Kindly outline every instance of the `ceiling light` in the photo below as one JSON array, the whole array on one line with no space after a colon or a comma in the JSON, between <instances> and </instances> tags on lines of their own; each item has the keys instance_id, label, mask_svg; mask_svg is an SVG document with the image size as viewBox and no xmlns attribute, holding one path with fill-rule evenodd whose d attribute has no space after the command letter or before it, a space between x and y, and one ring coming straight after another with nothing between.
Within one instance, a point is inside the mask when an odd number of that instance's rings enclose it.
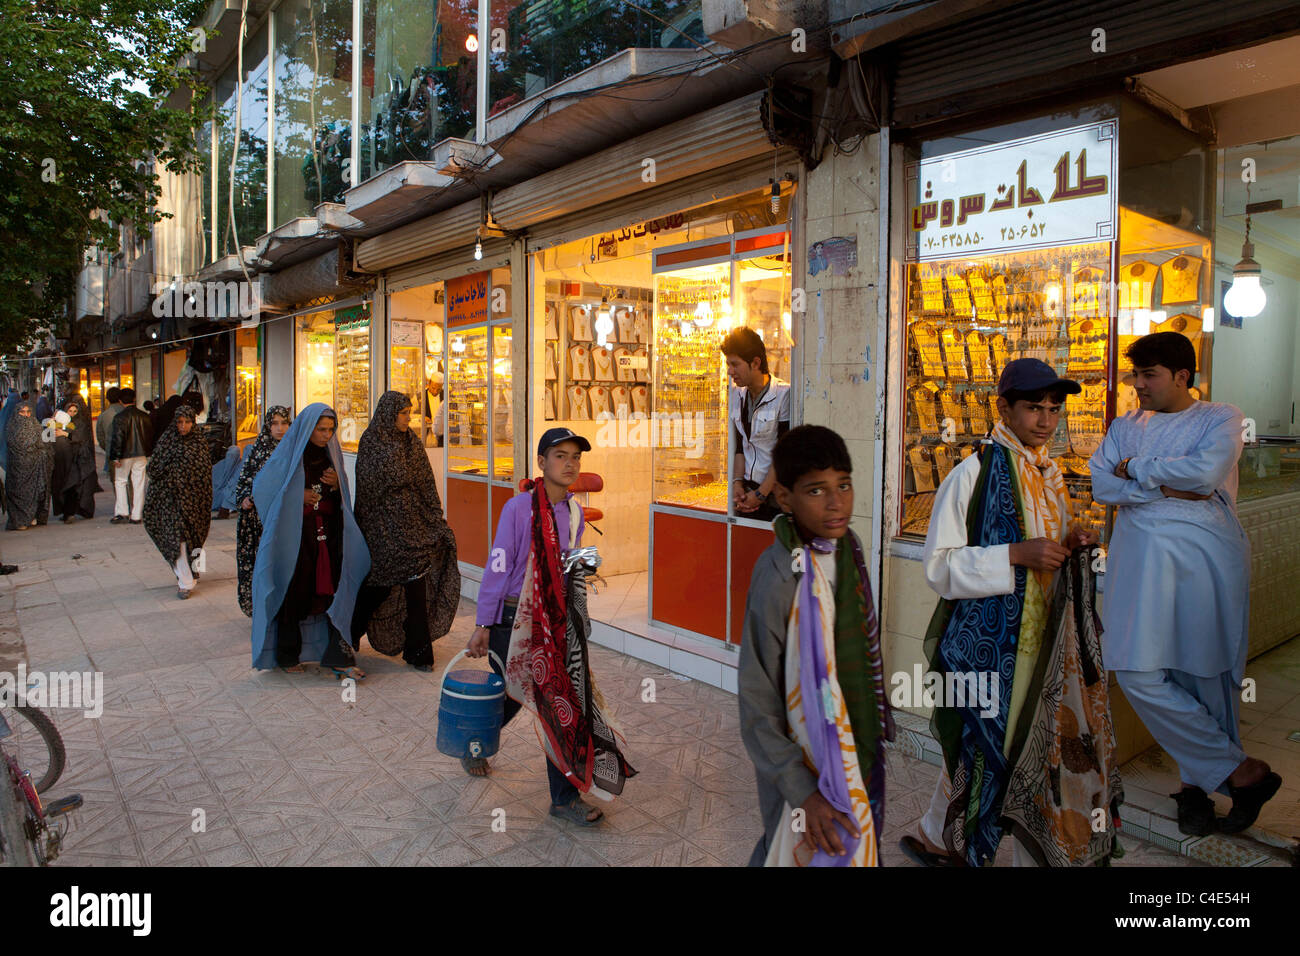
<instances>
[{"instance_id":1,"label":"ceiling light","mask_svg":"<svg viewBox=\"0 0 1300 956\"><path fill-rule=\"evenodd\" d=\"M1254 258L1254 247L1250 240L1250 216L1246 217L1246 234L1242 249L1242 258L1233 268L1233 278L1232 283L1224 298L1223 305L1227 313L1240 318L1252 318L1258 316L1266 304L1266 296L1260 284L1262 271L1258 263Z\"/></svg>"}]
</instances>

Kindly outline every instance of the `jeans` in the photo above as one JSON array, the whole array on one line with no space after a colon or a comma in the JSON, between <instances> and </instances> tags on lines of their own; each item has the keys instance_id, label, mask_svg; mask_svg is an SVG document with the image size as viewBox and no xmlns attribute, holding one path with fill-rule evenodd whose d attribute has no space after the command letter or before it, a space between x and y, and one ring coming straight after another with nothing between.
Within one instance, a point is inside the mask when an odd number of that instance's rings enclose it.
<instances>
[{"instance_id":1,"label":"jeans","mask_svg":"<svg viewBox=\"0 0 1300 956\"><path fill-rule=\"evenodd\" d=\"M517 607L506 603L503 607L501 622L491 627L489 634L489 648L503 662L507 659L511 632ZM565 806L581 795L577 789L562 772L553 765L548 758L547 767L552 806ZM504 703L503 727L521 710L521 704L507 696ZM489 658L493 671L504 678L504 674L495 659Z\"/></svg>"}]
</instances>

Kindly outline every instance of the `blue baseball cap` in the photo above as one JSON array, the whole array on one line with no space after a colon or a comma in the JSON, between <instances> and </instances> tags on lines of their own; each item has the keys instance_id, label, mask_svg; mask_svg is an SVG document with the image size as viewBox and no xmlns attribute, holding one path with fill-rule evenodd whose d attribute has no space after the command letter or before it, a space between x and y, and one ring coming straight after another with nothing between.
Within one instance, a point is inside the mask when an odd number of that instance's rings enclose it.
<instances>
[{"instance_id":1,"label":"blue baseball cap","mask_svg":"<svg viewBox=\"0 0 1300 956\"><path fill-rule=\"evenodd\" d=\"M583 452L589 452L591 448L590 442L570 429L561 427L548 429L540 438L537 454L542 457L551 448L565 441L575 441Z\"/></svg>"},{"instance_id":2,"label":"blue baseball cap","mask_svg":"<svg viewBox=\"0 0 1300 956\"><path fill-rule=\"evenodd\" d=\"M997 392L1000 397L1009 391L1032 392L1062 390L1070 394L1079 394L1082 389L1078 382L1060 377L1051 366L1039 359L1026 357L1013 360L1004 367L1000 376Z\"/></svg>"}]
</instances>

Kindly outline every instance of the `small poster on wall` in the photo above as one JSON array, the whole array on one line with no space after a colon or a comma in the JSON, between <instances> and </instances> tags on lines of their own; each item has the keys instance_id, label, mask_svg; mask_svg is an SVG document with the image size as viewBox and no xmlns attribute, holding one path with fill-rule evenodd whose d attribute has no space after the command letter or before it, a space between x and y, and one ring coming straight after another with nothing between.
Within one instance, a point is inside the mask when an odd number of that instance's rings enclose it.
<instances>
[{"instance_id":1,"label":"small poster on wall","mask_svg":"<svg viewBox=\"0 0 1300 956\"><path fill-rule=\"evenodd\" d=\"M1242 321L1241 317L1232 315L1227 309L1225 303L1226 295L1232 284L1227 281L1221 281L1220 298L1220 308L1219 312L1220 318L1219 324L1221 328L1227 328L1242 329Z\"/></svg>"}]
</instances>

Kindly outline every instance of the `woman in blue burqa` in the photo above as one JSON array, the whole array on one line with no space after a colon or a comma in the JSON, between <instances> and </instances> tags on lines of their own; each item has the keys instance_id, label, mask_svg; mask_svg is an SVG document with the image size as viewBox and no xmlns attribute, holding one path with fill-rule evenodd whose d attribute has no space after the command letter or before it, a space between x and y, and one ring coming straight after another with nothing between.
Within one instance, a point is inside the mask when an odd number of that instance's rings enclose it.
<instances>
[{"instance_id":1,"label":"woman in blue burqa","mask_svg":"<svg viewBox=\"0 0 1300 956\"><path fill-rule=\"evenodd\" d=\"M253 501L264 526L256 558L253 588L252 661L256 669L279 667L290 673L302 672L302 660L316 660L342 678L362 679L348 635L358 591L370 568L370 555L354 518L340 447L335 437L337 414L321 402L305 407L253 482Z\"/></svg>"}]
</instances>

